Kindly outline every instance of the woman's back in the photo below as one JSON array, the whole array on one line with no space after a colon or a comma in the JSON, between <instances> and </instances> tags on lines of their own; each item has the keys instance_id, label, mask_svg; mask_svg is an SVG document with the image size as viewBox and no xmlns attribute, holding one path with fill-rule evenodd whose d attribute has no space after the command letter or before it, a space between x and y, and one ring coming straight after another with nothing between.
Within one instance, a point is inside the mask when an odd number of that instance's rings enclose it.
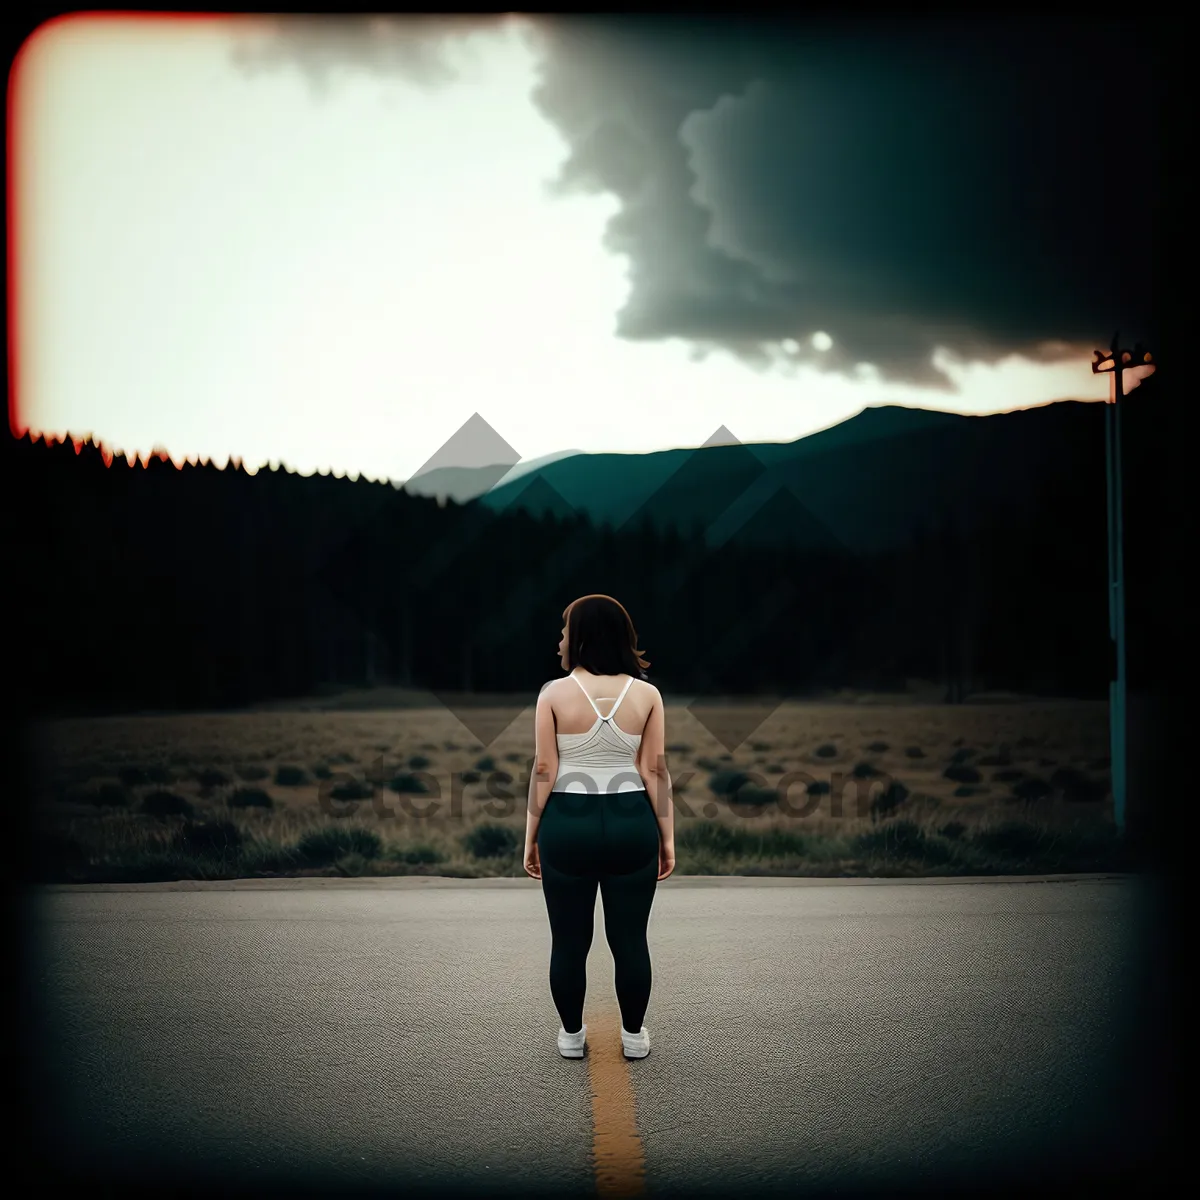
<instances>
[{"instance_id":1,"label":"woman's back","mask_svg":"<svg viewBox=\"0 0 1200 1200\"><path fill-rule=\"evenodd\" d=\"M653 704L654 689L642 681L627 675L600 676L578 669L571 674L549 684L557 734L566 736L588 732L595 726L599 716L612 716L613 723L624 732L638 738L643 732ZM614 713L614 707L619 699L620 703Z\"/></svg>"},{"instance_id":2,"label":"woman's back","mask_svg":"<svg viewBox=\"0 0 1200 1200\"><path fill-rule=\"evenodd\" d=\"M644 787L637 765L642 736L653 702L654 690L629 676L594 676L581 670L553 683L550 699L555 722L559 766L553 790L596 793L637 790Z\"/></svg>"}]
</instances>

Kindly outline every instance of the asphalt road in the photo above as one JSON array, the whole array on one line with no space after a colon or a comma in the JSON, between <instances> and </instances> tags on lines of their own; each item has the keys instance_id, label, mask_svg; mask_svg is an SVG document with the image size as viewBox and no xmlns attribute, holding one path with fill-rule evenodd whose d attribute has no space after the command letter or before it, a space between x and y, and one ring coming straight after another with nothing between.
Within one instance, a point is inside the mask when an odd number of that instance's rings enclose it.
<instances>
[{"instance_id":1,"label":"asphalt road","mask_svg":"<svg viewBox=\"0 0 1200 1200\"><path fill-rule=\"evenodd\" d=\"M832 881L679 878L660 885L650 922L655 987L646 1021L653 1039L650 1057L627 1064L617 1051L611 963L599 904L586 1013L592 1045L587 1060L561 1059L547 977L550 937L539 885L534 880L318 880L42 889L33 900L37 1020L27 1028L42 1087L33 1116L66 1165L128 1181L170 1178L217 1187L381 1185L423 1191L678 1195L810 1193L1031 1173L1133 1146L1147 1120L1144 1048L1130 1043L1143 1022L1140 983L1155 914L1146 883L1126 877L1049 881ZM610 1139L626 1108L633 1137Z\"/></svg>"}]
</instances>

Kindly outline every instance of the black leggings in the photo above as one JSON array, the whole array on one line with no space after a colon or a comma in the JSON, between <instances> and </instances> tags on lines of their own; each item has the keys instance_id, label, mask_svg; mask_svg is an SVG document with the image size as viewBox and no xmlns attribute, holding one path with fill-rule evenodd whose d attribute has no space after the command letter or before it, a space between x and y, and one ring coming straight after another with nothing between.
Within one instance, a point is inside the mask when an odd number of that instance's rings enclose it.
<instances>
[{"instance_id":1,"label":"black leggings","mask_svg":"<svg viewBox=\"0 0 1200 1200\"><path fill-rule=\"evenodd\" d=\"M647 929L659 868L659 830L648 794L643 789L606 794L550 792L537 832L543 891L553 934L549 976L552 998L568 1033L581 1029L586 985L586 961L593 939L597 885L603 900L606 935L615 963L615 987L623 1025L628 1032L640 1031L648 1003L652 978Z\"/></svg>"}]
</instances>

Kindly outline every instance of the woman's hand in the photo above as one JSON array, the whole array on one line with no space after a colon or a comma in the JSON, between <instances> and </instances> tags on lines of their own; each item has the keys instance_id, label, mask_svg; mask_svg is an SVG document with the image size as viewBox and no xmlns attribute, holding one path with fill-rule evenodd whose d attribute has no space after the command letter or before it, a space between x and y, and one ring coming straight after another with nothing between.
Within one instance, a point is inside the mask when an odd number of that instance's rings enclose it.
<instances>
[{"instance_id":1,"label":"woman's hand","mask_svg":"<svg viewBox=\"0 0 1200 1200\"><path fill-rule=\"evenodd\" d=\"M673 840L668 843L660 840L659 857L659 872L657 879L661 881L671 875L675 868L675 849Z\"/></svg>"},{"instance_id":2,"label":"woman's hand","mask_svg":"<svg viewBox=\"0 0 1200 1200\"><path fill-rule=\"evenodd\" d=\"M541 879L541 869L538 845L536 841L525 843L524 860L523 865L527 873L534 879Z\"/></svg>"}]
</instances>

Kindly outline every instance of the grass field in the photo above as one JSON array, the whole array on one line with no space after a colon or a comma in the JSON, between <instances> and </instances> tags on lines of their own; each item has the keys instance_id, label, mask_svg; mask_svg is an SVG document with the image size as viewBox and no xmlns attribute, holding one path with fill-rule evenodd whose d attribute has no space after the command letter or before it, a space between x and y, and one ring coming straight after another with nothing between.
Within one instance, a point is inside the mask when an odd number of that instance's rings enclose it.
<instances>
[{"instance_id":1,"label":"grass field","mask_svg":"<svg viewBox=\"0 0 1200 1200\"><path fill-rule=\"evenodd\" d=\"M237 878L281 874L520 876L534 708L519 701L471 714L471 729L490 715L500 733L485 746L444 706L359 711L334 699L306 710L60 720L37 726L36 869L43 881L70 882ZM669 763L675 785L677 874L879 876L1100 871L1128 869L1111 817L1107 704L1070 701L979 703L951 706L856 698L841 703L784 703L732 752L719 742L686 706L667 703Z\"/></svg>"}]
</instances>

